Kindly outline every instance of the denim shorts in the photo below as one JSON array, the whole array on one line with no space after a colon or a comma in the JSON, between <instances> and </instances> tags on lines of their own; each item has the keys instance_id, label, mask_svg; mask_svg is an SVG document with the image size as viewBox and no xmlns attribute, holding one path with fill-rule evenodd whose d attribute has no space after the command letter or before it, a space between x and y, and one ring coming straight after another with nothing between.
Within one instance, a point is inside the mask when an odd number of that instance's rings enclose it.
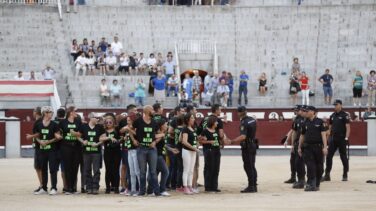
<instances>
[{"instance_id":1,"label":"denim shorts","mask_svg":"<svg viewBox=\"0 0 376 211\"><path fill-rule=\"evenodd\" d=\"M327 97L327 96L332 97L333 95L332 87L326 87L324 86L323 88L324 92L324 96Z\"/></svg>"}]
</instances>

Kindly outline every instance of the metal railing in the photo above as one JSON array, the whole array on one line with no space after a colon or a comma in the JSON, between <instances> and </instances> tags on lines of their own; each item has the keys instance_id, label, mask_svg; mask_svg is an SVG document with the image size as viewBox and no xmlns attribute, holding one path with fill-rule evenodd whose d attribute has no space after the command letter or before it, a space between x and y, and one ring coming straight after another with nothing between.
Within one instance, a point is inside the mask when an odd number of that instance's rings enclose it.
<instances>
[{"instance_id":1,"label":"metal railing","mask_svg":"<svg viewBox=\"0 0 376 211\"><path fill-rule=\"evenodd\" d=\"M206 40L186 40L178 42L177 43L177 49L178 53L191 54L214 54L216 50L215 47L215 42Z\"/></svg>"},{"instance_id":2,"label":"metal railing","mask_svg":"<svg viewBox=\"0 0 376 211\"><path fill-rule=\"evenodd\" d=\"M18 4L46 4L55 5L61 0L0 0L0 3Z\"/></svg>"},{"instance_id":3,"label":"metal railing","mask_svg":"<svg viewBox=\"0 0 376 211\"><path fill-rule=\"evenodd\" d=\"M62 19L62 9L61 0L0 0L0 4L16 4L33 5L47 5L56 6L58 7L59 17L61 21Z\"/></svg>"}]
</instances>

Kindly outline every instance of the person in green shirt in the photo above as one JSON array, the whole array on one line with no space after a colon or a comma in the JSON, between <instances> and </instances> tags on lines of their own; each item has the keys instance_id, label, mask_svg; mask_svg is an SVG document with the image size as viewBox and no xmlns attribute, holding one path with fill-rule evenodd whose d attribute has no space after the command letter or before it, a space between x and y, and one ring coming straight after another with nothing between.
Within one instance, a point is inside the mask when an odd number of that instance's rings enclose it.
<instances>
[{"instance_id":1,"label":"person in green shirt","mask_svg":"<svg viewBox=\"0 0 376 211\"><path fill-rule=\"evenodd\" d=\"M361 102L363 86L363 78L360 71L358 71L360 70L356 71L356 74L353 80L353 100L354 106L361 106Z\"/></svg>"}]
</instances>

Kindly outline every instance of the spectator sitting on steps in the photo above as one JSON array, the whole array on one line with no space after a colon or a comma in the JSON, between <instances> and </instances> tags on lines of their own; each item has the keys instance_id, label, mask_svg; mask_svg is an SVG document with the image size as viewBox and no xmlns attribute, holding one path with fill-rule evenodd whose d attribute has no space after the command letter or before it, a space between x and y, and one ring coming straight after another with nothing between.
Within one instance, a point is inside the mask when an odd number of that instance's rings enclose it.
<instances>
[{"instance_id":1,"label":"spectator sitting on steps","mask_svg":"<svg viewBox=\"0 0 376 211\"><path fill-rule=\"evenodd\" d=\"M51 67L48 63L46 66L46 70L45 68L42 72L42 74L44 78L44 80L53 80L54 78L55 73L56 75L56 71L53 69Z\"/></svg>"},{"instance_id":2,"label":"spectator sitting on steps","mask_svg":"<svg viewBox=\"0 0 376 211\"><path fill-rule=\"evenodd\" d=\"M15 77L14 75L14 80L25 80L23 76L23 72L22 71L18 71L18 73Z\"/></svg>"}]
</instances>

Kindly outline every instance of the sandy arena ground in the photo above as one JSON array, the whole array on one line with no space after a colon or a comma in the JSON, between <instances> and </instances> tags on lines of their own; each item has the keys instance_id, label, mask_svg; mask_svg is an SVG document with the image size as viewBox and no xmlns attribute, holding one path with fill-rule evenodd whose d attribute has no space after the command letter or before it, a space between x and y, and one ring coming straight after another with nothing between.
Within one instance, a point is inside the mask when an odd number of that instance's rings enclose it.
<instances>
[{"instance_id":1,"label":"sandy arena ground","mask_svg":"<svg viewBox=\"0 0 376 211\"><path fill-rule=\"evenodd\" d=\"M342 168L339 157L335 156L331 182L323 183L319 192L307 193L301 190L293 190L290 185L282 183L289 177L289 156L269 157L261 156L257 157L257 167L259 175L259 193L253 194L240 194L239 190L246 186L246 177L242 167L241 157L233 156L223 156L219 182L222 193L218 194L201 193L197 195L189 196L172 192L172 196L168 198L142 197L127 197L113 194L109 195L103 194L104 180L104 169L102 169L101 180L101 194L96 196L82 194L71 196L67 196L60 194L56 196L36 196L31 193L37 185L32 159L0 159L0 210L102 210L151 210L160 211L177 210L181 211L186 210L250 210L350 210L376 210L376 184L365 184L366 180L371 179L376 180L376 157L351 157L350 164L349 182L341 182ZM61 192L61 181L59 177L58 187ZM200 169L202 173L203 161L201 157ZM200 177L200 183L203 183L201 172Z\"/></svg>"}]
</instances>

